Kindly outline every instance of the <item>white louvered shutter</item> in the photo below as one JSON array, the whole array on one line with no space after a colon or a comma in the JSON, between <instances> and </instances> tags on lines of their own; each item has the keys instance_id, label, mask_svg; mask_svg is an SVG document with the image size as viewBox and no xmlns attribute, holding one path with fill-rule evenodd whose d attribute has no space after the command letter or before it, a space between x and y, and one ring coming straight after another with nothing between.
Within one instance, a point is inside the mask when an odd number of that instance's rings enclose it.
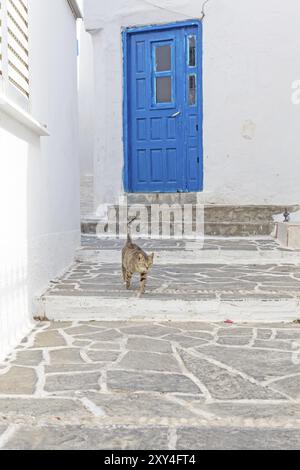
<instances>
[{"instance_id":1,"label":"white louvered shutter","mask_svg":"<svg viewBox=\"0 0 300 470\"><path fill-rule=\"evenodd\" d=\"M7 18L7 41L8 79L20 92L29 97L29 49L28 45L29 41L28 36L28 0L6 0Z\"/></svg>"}]
</instances>

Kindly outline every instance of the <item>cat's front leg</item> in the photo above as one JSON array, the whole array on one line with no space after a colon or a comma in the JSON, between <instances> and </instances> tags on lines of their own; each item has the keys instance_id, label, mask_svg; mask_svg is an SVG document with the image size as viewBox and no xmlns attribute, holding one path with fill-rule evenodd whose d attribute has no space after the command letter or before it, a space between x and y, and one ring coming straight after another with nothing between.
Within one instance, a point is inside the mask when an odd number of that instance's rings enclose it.
<instances>
[{"instance_id":1,"label":"cat's front leg","mask_svg":"<svg viewBox=\"0 0 300 470\"><path fill-rule=\"evenodd\" d=\"M143 273L141 274L140 283L140 289L138 295L139 296L143 295L145 293L147 280L147 273Z\"/></svg>"},{"instance_id":2,"label":"cat's front leg","mask_svg":"<svg viewBox=\"0 0 300 470\"><path fill-rule=\"evenodd\" d=\"M129 290L131 286L132 274L132 273L127 271L126 274L126 286L127 290Z\"/></svg>"}]
</instances>

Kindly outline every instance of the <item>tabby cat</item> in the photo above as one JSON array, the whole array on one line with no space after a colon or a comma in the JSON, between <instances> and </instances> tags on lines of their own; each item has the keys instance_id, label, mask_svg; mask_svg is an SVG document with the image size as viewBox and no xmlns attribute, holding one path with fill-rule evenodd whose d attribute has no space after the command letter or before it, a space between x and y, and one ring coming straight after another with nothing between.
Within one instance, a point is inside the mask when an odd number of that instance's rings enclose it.
<instances>
[{"instance_id":1,"label":"tabby cat","mask_svg":"<svg viewBox=\"0 0 300 470\"><path fill-rule=\"evenodd\" d=\"M145 293L147 278L149 271L153 265L154 253L147 255L140 247L133 243L129 232L127 236L127 241L122 251L122 265L123 279L127 289L130 289L132 277L134 273L140 273L140 288L138 294L140 296ZM129 226L131 222L136 219L134 219L127 225Z\"/></svg>"}]
</instances>

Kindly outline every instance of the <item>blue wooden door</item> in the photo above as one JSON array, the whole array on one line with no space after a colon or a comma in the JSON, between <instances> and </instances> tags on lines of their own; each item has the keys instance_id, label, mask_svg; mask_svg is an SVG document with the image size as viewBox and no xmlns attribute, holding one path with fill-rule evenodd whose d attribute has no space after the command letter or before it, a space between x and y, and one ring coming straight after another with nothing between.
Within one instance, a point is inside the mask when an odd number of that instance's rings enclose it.
<instances>
[{"instance_id":1,"label":"blue wooden door","mask_svg":"<svg viewBox=\"0 0 300 470\"><path fill-rule=\"evenodd\" d=\"M185 24L166 27L151 27L127 32L125 56L126 82L125 111L124 115L126 136L125 165L127 176L125 184L127 190L131 192L189 192L202 190L203 171L202 138L202 38L200 24Z\"/></svg>"}]
</instances>

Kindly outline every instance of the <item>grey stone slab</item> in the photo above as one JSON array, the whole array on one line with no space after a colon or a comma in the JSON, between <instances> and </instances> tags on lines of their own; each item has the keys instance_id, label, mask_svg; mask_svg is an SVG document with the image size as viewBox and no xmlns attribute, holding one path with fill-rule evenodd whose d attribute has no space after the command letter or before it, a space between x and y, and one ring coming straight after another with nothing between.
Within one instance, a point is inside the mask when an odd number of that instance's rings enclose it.
<instances>
[{"instance_id":1,"label":"grey stone slab","mask_svg":"<svg viewBox=\"0 0 300 470\"><path fill-rule=\"evenodd\" d=\"M241 418L261 421L262 420L268 420L274 422L275 420L286 425L290 424L291 421L300 420L300 404L290 403L283 403L271 404L266 401L264 404L258 403L236 403L232 402L228 403L199 404L198 406L201 410L213 413L220 418Z\"/></svg>"},{"instance_id":2,"label":"grey stone slab","mask_svg":"<svg viewBox=\"0 0 300 470\"><path fill-rule=\"evenodd\" d=\"M214 399L222 400L265 399L281 399L282 397L277 393L267 388L255 384L238 375L231 373L224 369L208 362L207 360L194 357L187 353L180 351L180 355L187 369L195 375L205 386L209 391L211 395Z\"/></svg>"},{"instance_id":3,"label":"grey stone slab","mask_svg":"<svg viewBox=\"0 0 300 470\"><path fill-rule=\"evenodd\" d=\"M21 367L11 367L4 375L0 375L0 394L25 395L30 395L34 393L37 380L36 373L34 369Z\"/></svg>"},{"instance_id":4,"label":"grey stone slab","mask_svg":"<svg viewBox=\"0 0 300 470\"><path fill-rule=\"evenodd\" d=\"M89 333L96 333L102 330L101 329L101 327L97 327L96 325L91 326L88 324L82 324L84 325L80 325L70 328L66 329L65 332L69 335L77 335ZM105 329L104 325L102 328L103 329Z\"/></svg>"},{"instance_id":5,"label":"grey stone slab","mask_svg":"<svg viewBox=\"0 0 300 470\"><path fill-rule=\"evenodd\" d=\"M192 407L194 409L198 409L196 408L202 409L202 406L203 408L206 401L206 400L205 396L199 393L198 395L192 394L173 394L176 398L186 403L188 407ZM214 411L210 412L213 413L213 412Z\"/></svg>"},{"instance_id":6,"label":"grey stone slab","mask_svg":"<svg viewBox=\"0 0 300 470\"><path fill-rule=\"evenodd\" d=\"M283 392L292 398L296 400L300 400L300 363L299 366L299 375L282 379L273 383L272 384L272 388L273 388L279 391Z\"/></svg>"},{"instance_id":7,"label":"grey stone slab","mask_svg":"<svg viewBox=\"0 0 300 470\"><path fill-rule=\"evenodd\" d=\"M185 336L190 336L194 338L198 338L210 341L213 339L213 334L208 332L203 331L199 331L187 330L183 332Z\"/></svg>"},{"instance_id":8,"label":"grey stone slab","mask_svg":"<svg viewBox=\"0 0 300 470\"><path fill-rule=\"evenodd\" d=\"M195 338L181 334L173 334L165 336L165 339L171 342L173 342L185 348L198 347L202 345L208 344L206 340L199 338Z\"/></svg>"},{"instance_id":9,"label":"grey stone slab","mask_svg":"<svg viewBox=\"0 0 300 470\"><path fill-rule=\"evenodd\" d=\"M94 342L96 343L92 343L89 349L91 350L108 351L119 351L121 346L120 343L114 342Z\"/></svg>"},{"instance_id":10,"label":"grey stone slab","mask_svg":"<svg viewBox=\"0 0 300 470\"><path fill-rule=\"evenodd\" d=\"M295 365L292 360L292 354L288 352L280 352L256 349L244 348L231 348L219 346L208 345L201 349L201 353L206 353L204 354L250 376L259 381L264 381L269 379L283 376L299 372L299 365Z\"/></svg>"},{"instance_id":11,"label":"grey stone slab","mask_svg":"<svg viewBox=\"0 0 300 470\"><path fill-rule=\"evenodd\" d=\"M172 353L172 347L168 341L153 339L141 337L141 338L136 337L132 337L128 339L126 347L128 350L135 351L146 351L151 352L168 353Z\"/></svg>"},{"instance_id":12,"label":"grey stone slab","mask_svg":"<svg viewBox=\"0 0 300 470\"><path fill-rule=\"evenodd\" d=\"M45 386L45 391L50 392L58 392L71 391L75 392L83 390L100 390L99 381L100 377L100 373L74 373L71 375L53 375L47 376Z\"/></svg>"},{"instance_id":13,"label":"grey stone slab","mask_svg":"<svg viewBox=\"0 0 300 470\"><path fill-rule=\"evenodd\" d=\"M143 371L144 370L162 371L173 372L180 372L180 368L176 359L171 355L137 351L129 351L125 356L119 364L120 369L134 369Z\"/></svg>"},{"instance_id":14,"label":"grey stone slab","mask_svg":"<svg viewBox=\"0 0 300 470\"><path fill-rule=\"evenodd\" d=\"M14 360L14 364L28 366L38 366L43 359L43 352L39 350L35 351L28 350L24 350L17 353L17 356L15 362Z\"/></svg>"},{"instance_id":15,"label":"grey stone slab","mask_svg":"<svg viewBox=\"0 0 300 470\"><path fill-rule=\"evenodd\" d=\"M66 342L62 335L57 331L53 331L49 330L47 331L38 333L35 339L34 346L36 348L51 347L55 347L66 346Z\"/></svg>"},{"instance_id":16,"label":"grey stone slab","mask_svg":"<svg viewBox=\"0 0 300 470\"><path fill-rule=\"evenodd\" d=\"M68 348L64 349L61 349L52 351L49 353L50 357L50 362L52 365L59 364L77 364L84 363L84 362L80 355L80 350L76 348Z\"/></svg>"},{"instance_id":17,"label":"grey stone slab","mask_svg":"<svg viewBox=\"0 0 300 470\"><path fill-rule=\"evenodd\" d=\"M56 418L64 418L68 416L75 417L73 416L82 417L91 417L91 413L77 400L64 399L32 398L25 399L17 398L0 398L0 415L8 417L14 417L19 419L26 417L41 419L45 416Z\"/></svg>"},{"instance_id":18,"label":"grey stone slab","mask_svg":"<svg viewBox=\"0 0 300 470\"><path fill-rule=\"evenodd\" d=\"M152 419L154 418L159 419L169 418L178 419L184 419L195 418L195 414L188 410L185 406L181 406L180 404L168 401L164 396L159 397L148 394L127 393L123 394L105 394L93 393L86 396L95 404L99 407L104 410L105 414L110 417L119 417L126 418L126 422L136 422L141 419L145 418Z\"/></svg>"},{"instance_id":19,"label":"grey stone slab","mask_svg":"<svg viewBox=\"0 0 300 470\"><path fill-rule=\"evenodd\" d=\"M215 329L215 325L203 322L195 322L191 321L189 322L174 322L162 323L164 322L160 323L166 325L164 326L169 326L173 328L177 328L181 330L194 331L192 332L201 331L214 331Z\"/></svg>"},{"instance_id":20,"label":"grey stone slab","mask_svg":"<svg viewBox=\"0 0 300 470\"><path fill-rule=\"evenodd\" d=\"M184 375L176 374L150 373L134 372L114 370L116 371L107 371L107 384L109 389L123 391L154 391L164 393L172 392L176 393L199 393L199 389L194 382Z\"/></svg>"},{"instance_id":21,"label":"grey stone slab","mask_svg":"<svg viewBox=\"0 0 300 470\"><path fill-rule=\"evenodd\" d=\"M178 429L177 434L178 438L177 443L177 450L269 450L300 450L300 429L276 429L262 428L264 429L222 427L210 428L183 427Z\"/></svg>"},{"instance_id":22,"label":"grey stone slab","mask_svg":"<svg viewBox=\"0 0 300 470\"><path fill-rule=\"evenodd\" d=\"M119 357L120 353L116 351L104 351L102 350L98 351L94 351L90 350L86 352L86 353L89 358L90 359L95 362L115 362Z\"/></svg>"},{"instance_id":23,"label":"grey stone slab","mask_svg":"<svg viewBox=\"0 0 300 470\"><path fill-rule=\"evenodd\" d=\"M293 351L294 349L293 345L293 341L279 340L257 340L253 343L253 347L258 348L276 349L286 351ZM300 349L300 339L299 341L299 351Z\"/></svg>"},{"instance_id":24,"label":"grey stone slab","mask_svg":"<svg viewBox=\"0 0 300 470\"><path fill-rule=\"evenodd\" d=\"M77 340L82 339L88 339L96 342L97 341L103 341L101 342L109 341L109 342L121 339L122 335L118 332L115 330L111 329L106 331L100 332L90 333L82 334L76 337Z\"/></svg>"},{"instance_id":25,"label":"grey stone slab","mask_svg":"<svg viewBox=\"0 0 300 470\"><path fill-rule=\"evenodd\" d=\"M45 366L45 373L49 374L62 373L67 372L65 373L74 372L82 372L97 371L102 369L103 365L99 364L90 364L85 363L81 364L59 364L55 365Z\"/></svg>"},{"instance_id":26,"label":"grey stone slab","mask_svg":"<svg viewBox=\"0 0 300 470\"><path fill-rule=\"evenodd\" d=\"M218 332L218 336L228 336L226 335L233 336L252 336L253 332L252 328L245 328L241 327L239 328L233 327L230 327L226 328L221 328Z\"/></svg>"},{"instance_id":27,"label":"grey stone slab","mask_svg":"<svg viewBox=\"0 0 300 470\"><path fill-rule=\"evenodd\" d=\"M299 340L300 342L300 328L295 328L293 329L289 329L281 330L277 331L276 339L292 339Z\"/></svg>"},{"instance_id":28,"label":"grey stone slab","mask_svg":"<svg viewBox=\"0 0 300 470\"><path fill-rule=\"evenodd\" d=\"M250 343L250 337L244 336L245 337L231 336L223 336L219 338L218 337L217 344L224 345L231 345L235 346L237 345L244 346Z\"/></svg>"},{"instance_id":29,"label":"grey stone slab","mask_svg":"<svg viewBox=\"0 0 300 470\"><path fill-rule=\"evenodd\" d=\"M177 329L167 326L165 327L147 323L139 326L131 326L122 328L122 330L125 334L130 335L139 335L151 337L161 337L168 334L175 333L177 332Z\"/></svg>"},{"instance_id":30,"label":"grey stone slab","mask_svg":"<svg viewBox=\"0 0 300 470\"><path fill-rule=\"evenodd\" d=\"M72 345L75 347L84 348L90 345L93 342L90 340L77 340L72 343Z\"/></svg>"},{"instance_id":31,"label":"grey stone slab","mask_svg":"<svg viewBox=\"0 0 300 470\"><path fill-rule=\"evenodd\" d=\"M19 429L4 448L6 450L111 450L163 450L168 448L168 428L164 427L139 427L117 426L102 426L92 428L81 426L49 426L47 427L29 427Z\"/></svg>"},{"instance_id":32,"label":"grey stone slab","mask_svg":"<svg viewBox=\"0 0 300 470\"><path fill-rule=\"evenodd\" d=\"M257 332L257 339L262 340L267 340L271 338L272 334L272 330L270 329L258 329Z\"/></svg>"}]
</instances>

